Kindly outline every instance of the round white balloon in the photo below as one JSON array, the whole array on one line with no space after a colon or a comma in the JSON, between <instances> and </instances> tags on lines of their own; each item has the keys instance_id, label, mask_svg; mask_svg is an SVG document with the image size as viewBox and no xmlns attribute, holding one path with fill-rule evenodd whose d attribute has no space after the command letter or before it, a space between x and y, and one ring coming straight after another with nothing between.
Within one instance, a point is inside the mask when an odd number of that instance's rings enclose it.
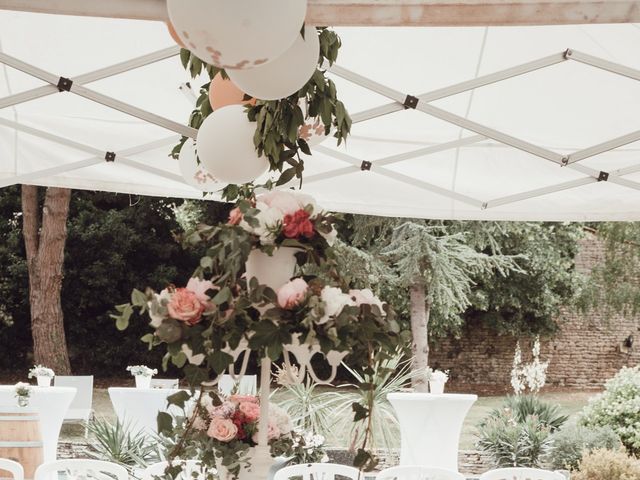
<instances>
[{"instance_id":1,"label":"round white balloon","mask_svg":"<svg viewBox=\"0 0 640 480\"><path fill-rule=\"evenodd\" d=\"M325 126L321 119L320 115L314 117L305 118L305 123L298 129L298 136L306 141L309 146L312 147L318 145L331 136L333 129L332 125L330 129L329 134L325 134ZM306 109L304 100L299 101L299 105L306 117Z\"/></svg>"},{"instance_id":2,"label":"round white balloon","mask_svg":"<svg viewBox=\"0 0 640 480\"><path fill-rule=\"evenodd\" d=\"M305 18L307 6L306 0L167 0L167 7L170 19L179 37L187 48L203 61L225 69L249 69L269 62L277 58L292 45L299 33Z\"/></svg>"},{"instance_id":3,"label":"round white balloon","mask_svg":"<svg viewBox=\"0 0 640 480\"><path fill-rule=\"evenodd\" d=\"M226 71L230 78L241 90L254 97L263 100L277 100L293 94L303 87L313 75L317 67L319 58L319 40L316 29L312 27L306 27L304 39L299 35L291 47L280 57L266 64L247 70L232 70Z\"/></svg>"},{"instance_id":4,"label":"round white balloon","mask_svg":"<svg viewBox=\"0 0 640 480\"><path fill-rule=\"evenodd\" d=\"M205 192L209 192L220 189L221 185L214 177L214 176L205 169L202 163L198 164L197 159L195 141L188 138L183 145L180 151L178 161L181 174L186 182L190 185Z\"/></svg>"},{"instance_id":5,"label":"round white balloon","mask_svg":"<svg viewBox=\"0 0 640 480\"><path fill-rule=\"evenodd\" d=\"M251 182L266 172L269 167L268 159L264 156L259 157L255 149L253 140L256 124L249 121L243 107L239 105L229 105L216 110L205 119L199 129L196 142L198 157L207 171L220 181L229 183L240 184Z\"/></svg>"}]
</instances>

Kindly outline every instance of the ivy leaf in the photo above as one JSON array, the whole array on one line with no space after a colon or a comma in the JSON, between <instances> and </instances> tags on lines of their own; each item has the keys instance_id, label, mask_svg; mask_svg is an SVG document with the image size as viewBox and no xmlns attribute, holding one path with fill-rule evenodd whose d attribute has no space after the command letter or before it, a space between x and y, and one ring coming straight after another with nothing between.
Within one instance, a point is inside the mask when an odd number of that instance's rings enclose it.
<instances>
[{"instance_id":1,"label":"ivy leaf","mask_svg":"<svg viewBox=\"0 0 640 480\"><path fill-rule=\"evenodd\" d=\"M277 186L283 185L289 182L296 174L296 168L294 167L290 167L281 174L277 182L276 183Z\"/></svg>"},{"instance_id":2,"label":"ivy leaf","mask_svg":"<svg viewBox=\"0 0 640 480\"><path fill-rule=\"evenodd\" d=\"M165 412L159 412L157 416L157 425L159 434L165 434L168 436L173 433L173 419L171 415Z\"/></svg>"},{"instance_id":3,"label":"ivy leaf","mask_svg":"<svg viewBox=\"0 0 640 480\"><path fill-rule=\"evenodd\" d=\"M130 318L133 313L133 308L131 304L125 304L117 307L117 309L122 308L121 315L109 315L116 320L116 328L121 331L125 330L129 326L129 322Z\"/></svg>"},{"instance_id":4,"label":"ivy leaf","mask_svg":"<svg viewBox=\"0 0 640 480\"><path fill-rule=\"evenodd\" d=\"M216 304L216 305L220 305L224 303L229 301L231 298L231 291L229 287L225 286L216 294L212 300L212 302Z\"/></svg>"},{"instance_id":5,"label":"ivy leaf","mask_svg":"<svg viewBox=\"0 0 640 480\"><path fill-rule=\"evenodd\" d=\"M365 407L360 404L360 403L356 402L352 403L352 409L354 412L354 417L353 421L355 422L366 419L367 418L369 414L369 410Z\"/></svg>"},{"instance_id":6,"label":"ivy leaf","mask_svg":"<svg viewBox=\"0 0 640 480\"><path fill-rule=\"evenodd\" d=\"M186 403L192 396L186 391L182 390L167 397L167 401L168 405L175 405L180 408L184 409Z\"/></svg>"},{"instance_id":7,"label":"ivy leaf","mask_svg":"<svg viewBox=\"0 0 640 480\"><path fill-rule=\"evenodd\" d=\"M208 363L213 369L217 374L221 374L233 361L233 357L227 353L219 350L215 350L214 352L208 355Z\"/></svg>"}]
</instances>

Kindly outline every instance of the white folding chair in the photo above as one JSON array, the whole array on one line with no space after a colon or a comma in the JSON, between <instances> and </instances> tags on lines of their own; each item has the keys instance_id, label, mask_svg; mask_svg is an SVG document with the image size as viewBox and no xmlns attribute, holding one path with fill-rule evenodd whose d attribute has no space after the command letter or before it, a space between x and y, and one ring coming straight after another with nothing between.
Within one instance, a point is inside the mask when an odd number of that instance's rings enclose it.
<instances>
[{"instance_id":1,"label":"white folding chair","mask_svg":"<svg viewBox=\"0 0 640 480\"><path fill-rule=\"evenodd\" d=\"M59 460L42 464L35 470L34 480L50 480L59 478L57 473L62 472L72 477L81 475L86 478L92 477L97 480L113 480L113 476L117 480L128 480L128 471L122 466L111 462L89 459L69 459L65 460Z\"/></svg>"},{"instance_id":2,"label":"white folding chair","mask_svg":"<svg viewBox=\"0 0 640 480\"><path fill-rule=\"evenodd\" d=\"M202 466L201 462L197 460L190 460L182 461L177 459L172 462L172 464L182 466L182 473L177 476L175 480L181 479L182 480L197 479L202 480L206 479L208 473L216 473L215 469L209 470ZM150 465L141 472L141 480L154 480L158 477L164 477L166 469L168 465L168 461L163 461Z\"/></svg>"},{"instance_id":3,"label":"white folding chair","mask_svg":"<svg viewBox=\"0 0 640 480\"><path fill-rule=\"evenodd\" d=\"M225 374L221 376L218 382L218 389L221 394L227 396L233 393L244 395L256 395L257 389L257 379L256 375L243 375L239 382L230 375Z\"/></svg>"},{"instance_id":4,"label":"white folding chair","mask_svg":"<svg viewBox=\"0 0 640 480\"><path fill-rule=\"evenodd\" d=\"M465 480L465 477L461 474L452 470L433 467L415 465L409 465L405 466L397 466L388 468L381 471L376 475L376 480Z\"/></svg>"},{"instance_id":5,"label":"white folding chair","mask_svg":"<svg viewBox=\"0 0 640 480\"><path fill-rule=\"evenodd\" d=\"M166 389L179 389L179 379L151 379L150 386L151 388Z\"/></svg>"},{"instance_id":6,"label":"white folding chair","mask_svg":"<svg viewBox=\"0 0 640 480\"><path fill-rule=\"evenodd\" d=\"M70 406L65 415L64 420L72 422L75 421L82 421L85 425L85 438L88 432L87 425L90 420L93 416L92 402L93 394L93 376L56 376L54 378L54 386L67 387L72 387L76 388L76 394L72 401Z\"/></svg>"},{"instance_id":7,"label":"white folding chair","mask_svg":"<svg viewBox=\"0 0 640 480\"><path fill-rule=\"evenodd\" d=\"M4 471L9 472L12 476L14 480L24 480L24 470L21 464L15 461L7 459L0 458L0 471ZM1 477L5 477L2 474Z\"/></svg>"},{"instance_id":8,"label":"white folding chair","mask_svg":"<svg viewBox=\"0 0 640 480\"><path fill-rule=\"evenodd\" d=\"M493 470L486 472L480 476L480 480L565 480L565 477L560 473L546 470L531 468L505 468Z\"/></svg>"},{"instance_id":9,"label":"white folding chair","mask_svg":"<svg viewBox=\"0 0 640 480\"><path fill-rule=\"evenodd\" d=\"M293 477L302 477L302 480L338 480L344 478L352 480L359 480L361 477L361 472L356 468L344 465L327 463L314 463L310 464L291 465L278 470L274 475L273 480L288 480Z\"/></svg>"}]
</instances>

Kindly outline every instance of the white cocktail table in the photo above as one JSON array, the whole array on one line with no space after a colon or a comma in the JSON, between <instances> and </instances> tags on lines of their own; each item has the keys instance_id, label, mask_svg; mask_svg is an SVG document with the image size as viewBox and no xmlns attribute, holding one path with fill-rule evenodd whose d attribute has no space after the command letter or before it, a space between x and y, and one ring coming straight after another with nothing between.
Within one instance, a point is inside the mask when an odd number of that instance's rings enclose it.
<instances>
[{"instance_id":1,"label":"white cocktail table","mask_svg":"<svg viewBox=\"0 0 640 480\"><path fill-rule=\"evenodd\" d=\"M167 397L180 391L180 389L140 388L112 387L107 390L119 421L137 430L143 430L148 433L153 434L157 433L157 416L160 411L179 414L182 410L174 406L167 408Z\"/></svg>"},{"instance_id":2,"label":"white cocktail table","mask_svg":"<svg viewBox=\"0 0 640 480\"><path fill-rule=\"evenodd\" d=\"M56 460L57 445L61 427L65 416L70 405L76 394L76 388L70 387L42 387L32 386L32 394L27 408L38 412L40 419L40 423L43 442L43 456L45 463ZM4 385L0 385L0 410L3 406L10 407L16 407L17 403L14 386Z\"/></svg>"},{"instance_id":3,"label":"white cocktail table","mask_svg":"<svg viewBox=\"0 0 640 480\"><path fill-rule=\"evenodd\" d=\"M449 469L458 472L458 449L461 431L464 420L470 408L477 399L477 395L448 394L409 393L391 393L387 398L396 411L401 431L401 448L400 465L423 465Z\"/></svg>"}]
</instances>

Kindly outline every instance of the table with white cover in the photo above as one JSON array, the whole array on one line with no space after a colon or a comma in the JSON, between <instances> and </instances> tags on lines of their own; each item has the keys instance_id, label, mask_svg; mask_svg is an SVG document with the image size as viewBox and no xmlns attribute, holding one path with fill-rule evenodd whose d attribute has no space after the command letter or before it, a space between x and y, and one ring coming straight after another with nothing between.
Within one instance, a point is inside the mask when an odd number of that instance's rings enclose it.
<instances>
[{"instance_id":1,"label":"table with white cover","mask_svg":"<svg viewBox=\"0 0 640 480\"><path fill-rule=\"evenodd\" d=\"M60 431L64 418L71 403L76 394L76 388L70 387L42 387L32 386L32 392L28 408L37 411L39 415L43 445L43 456L45 463L56 460L57 447ZM16 407L17 401L15 394L15 387L12 385L0 385L0 410L4 407Z\"/></svg>"},{"instance_id":2,"label":"table with white cover","mask_svg":"<svg viewBox=\"0 0 640 480\"><path fill-rule=\"evenodd\" d=\"M463 422L470 408L477 399L477 395L453 394L407 393L394 393L388 395L388 399L396 411L401 431L401 448L400 465L424 465L449 469L454 471L458 471L458 448Z\"/></svg>"},{"instance_id":3,"label":"table with white cover","mask_svg":"<svg viewBox=\"0 0 640 480\"><path fill-rule=\"evenodd\" d=\"M175 414L179 414L183 411L174 405L167 409L167 397L180 391L180 389L142 388L110 387L108 390L111 401L118 419L121 423L126 424L137 430L142 430L148 433L153 434L157 433L157 414L161 411Z\"/></svg>"}]
</instances>

